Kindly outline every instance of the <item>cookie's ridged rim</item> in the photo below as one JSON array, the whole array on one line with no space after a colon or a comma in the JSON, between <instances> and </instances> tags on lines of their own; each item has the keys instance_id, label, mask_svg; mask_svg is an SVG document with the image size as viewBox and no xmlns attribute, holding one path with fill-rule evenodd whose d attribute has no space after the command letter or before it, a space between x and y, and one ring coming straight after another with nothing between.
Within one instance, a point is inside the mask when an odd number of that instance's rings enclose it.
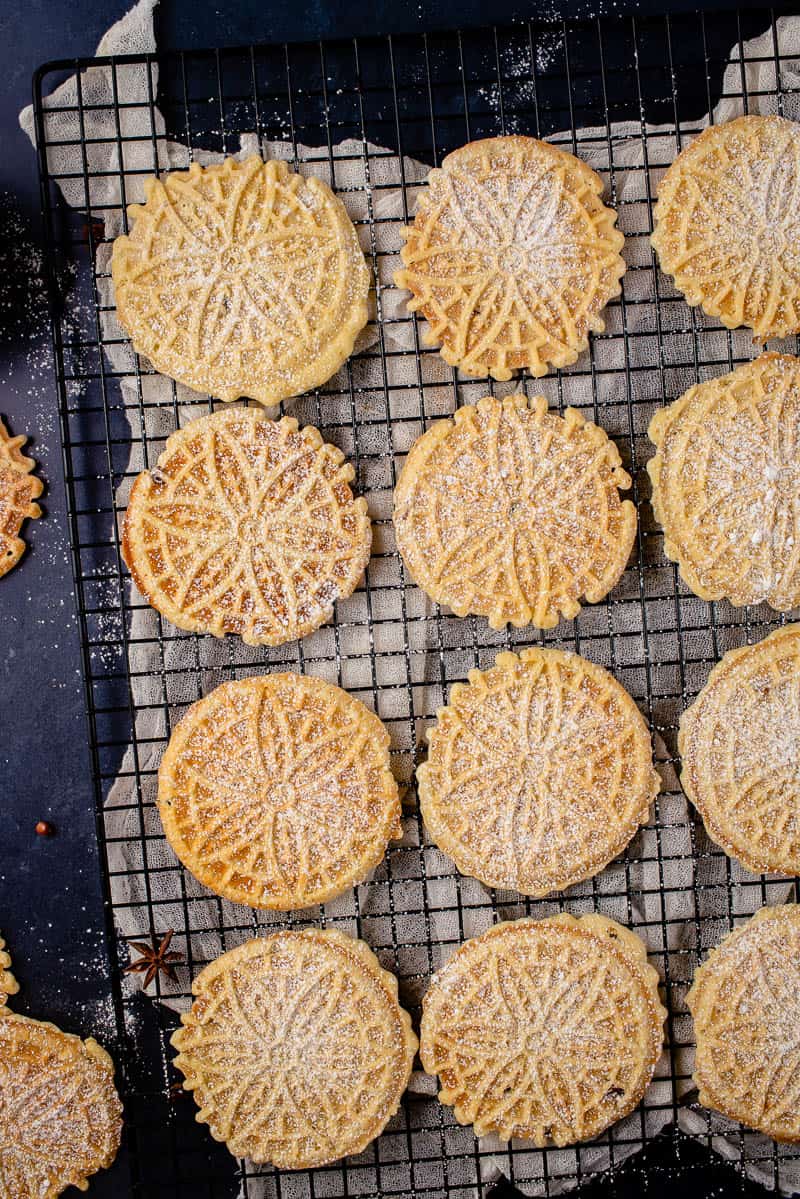
<instances>
[{"instance_id":1,"label":"cookie's ridged rim","mask_svg":"<svg viewBox=\"0 0 800 1199\"><path fill-rule=\"evenodd\" d=\"M32 473L38 465L34 459L23 454L21 448L28 440L27 435L22 434L12 437L0 418L0 458L5 457L13 467L22 474L30 476L28 482L31 494L30 501L21 515L22 519L36 519L42 517L42 508L35 501L44 492L44 485L41 479ZM0 577L2 577L17 565L27 547L23 538L17 537L8 540L16 553L12 558L0 557Z\"/></svg>"},{"instance_id":2,"label":"cookie's ridged rim","mask_svg":"<svg viewBox=\"0 0 800 1199\"><path fill-rule=\"evenodd\" d=\"M3 1010L9 996L17 994L19 990L19 985L11 971L11 958L6 949L6 943L0 935L0 1017L6 1014Z\"/></svg>"},{"instance_id":3,"label":"cookie's ridged rim","mask_svg":"<svg viewBox=\"0 0 800 1199\"><path fill-rule=\"evenodd\" d=\"M639 729L650 760L650 787L643 791L641 807L632 826L622 832L610 851L607 847L588 863L559 879L550 879L535 889L523 891L513 887L519 894L542 898L594 877L620 854L629 844L640 828L648 822L651 807L661 790L661 778L652 763L652 741L646 722L629 692L603 667L572 652L552 648L530 647L517 653L502 650L497 656L494 665L485 671L474 668L468 672L468 683L455 683L451 689L449 703L436 711L434 721L426 730L424 736L429 745L436 736L440 718L453 712L450 704L469 687L483 687L489 674L497 670L513 672L520 664L553 661L561 664L578 659L586 671L605 684L609 680L630 713L632 721ZM419 806L425 826L438 848L453 860L460 874L475 878L485 886L506 889L510 886L508 879L492 874L491 863L479 876L472 868L466 869L460 844L436 815L437 800L430 783L430 768L427 759L416 770Z\"/></svg>"},{"instance_id":4,"label":"cookie's ridged rim","mask_svg":"<svg viewBox=\"0 0 800 1199\"><path fill-rule=\"evenodd\" d=\"M623 466L618 447L600 426L586 419L580 411L570 406L564 409L563 415L549 410L547 398L540 396L529 397L520 393L500 398L486 395L474 404L464 404L450 417L435 421L413 444L404 463L394 491L392 516L397 548L412 580L433 602L449 607L460 619L470 615L484 615L464 606L451 606L444 592L436 588L412 566L411 552L404 533L405 518L398 514L401 507L411 503L415 486L430 457L457 426L473 418L473 409L483 414L491 410L530 412L538 422L549 417L564 423L567 436L577 429L590 445L605 447L605 462L610 471L611 483L619 491L629 490L633 481ZM583 597L586 603L598 603L613 589L623 574L636 538L638 517L632 500L619 498L620 513L625 523L620 536L618 557L594 588L586 590ZM500 631L510 624L517 629L531 625L545 629L556 627L561 619L573 619L581 609L581 602L557 604L551 595L543 613L526 604L526 615L517 620L505 620L493 612L485 616L491 628Z\"/></svg>"},{"instance_id":5,"label":"cookie's ridged rim","mask_svg":"<svg viewBox=\"0 0 800 1199\"><path fill-rule=\"evenodd\" d=\"M311 941L342 954L346 964L362 970L383 990L399 1021L403 1040L402 1053L406 1060L405 1077L398 1089L396 1101L386 1109L385 1117L356 1144L344 1147L341 1153L308 1163L299 1161L272 1163L283 1169L301 1169L322 1166L361 1152L378 1137L399 1108L411 1075L414 1057L419 1047L419 1041L413 1030L410 1015L400 1004L397 977L382 966L374 953L364 941L334 929L307 928L280 931L265 937L256 937L221 955L202 969L192 982L191 990L196 999L202 1000L206 986L219 976L226 974L240 962L263 954L266 946L278 941ZM199 1109L195 1117L196 1121L208 1125L212 1138L225 1144L235 1156L246 1156L235 1137L224 1138L216 1133L211 1125L213 1116L206 1104L202 1072L195 1067L190 1049L186 1044L186 1029L200 1025L193 1007L180 1015L181 1025L172 1035L171 1043L178 1052L173 1064L184 1074L183 1089L192 1092Z\"/></svg>"},{"instance_id":6,"label":"cookie's ridged rim","mask_svg":"<svg viewBox=\"0 0 800 1199\"><path fill-rule=\"evenodd\" d=\"M398 785L391 770L389 753L390 735L380 718L349 692L316 676L284 671L224 682L189 707L173 730L159 767L157 805L167 841L182 865L200 882L216 895L250 908L288 912L328 902L358 885L381 863L390 842L402 835L401 810ZM186 738L196 720L204 718L206 709L217 703L226 693L268 689L273 682L300 684L305 691L335 691L343 695L349 704L356 705L360 721L368 723L372 731L372 742L379 747L383 761L381 797L385 808L385 825L380 837L374 836L344 880L299 896L292 896L287 893L267 897L257 904L246 888L210 881L202 864L185 844L170 802L172 762L182 749Z\"/></svg>"},{"instance_id":7,"label":"cookie's ridged rim","mask_svg":"<svg viewBox=\"0 0 800 1199\"><path fill-rule=\"evenodd\" d=\"M698 287L694 276L680 270L674 272L662 257L665 249L660 223L672 200L672 195L680 180L683 166L697 156L699 150L709 141L722 140L724 131L750 126L778 123L793 126L797 123L776 114L752 114L738 117L718 125L710 125L699 134L675 158L658 185L653 213L653 230L650 241L658 256L659 265L663 273L673 279L675 286L690 307L700 307L710 316L718 319L725 328L731 329L752 327L757 339L781 338L800 331L800 326L783 324L760 329L721 313L721 305L705 295Z\"/></svg>"},{"instance_id":8,"label":"cookie's ridged rim","mask_svg":"<svg viewBox=\"0 0 800 1199\"><path fill-rule=\"evenodd\" d=\"M404 267L394 272L393 281L396 287L410 291L413 298L406 303L409 312L421 311L430 327L422 335L422 344L437 348L447 364L458 369L467 376L478 379L489 377L497 381L509 381L518 370L525 370L536 378L546 376L552 368L559 369L573 364L589 345L589 333L604 333L606 326L602 313L610 301L622 293L621 281L628 267L620 252L624 244L624 234L617 228L618 212L602 203L599 219L594 224L598 240L607 242L610 254L616 253L617 259L612 271L615 280L598 312L587 315L587 334L572 345L553 353L545 361L534 347L531 360L524 368L484 367L467 357L462 358L441 343L433 315L425 309L429 299L412 288L407 242L416 225L401 226L400 233L403 243L399 252ZM604 191L603 182L597 172L581 159L569 152L542 140L522 135L508 135L472 141L447 155L439 168L433 168L426 179L428 184L452 168L480 159L497 145L514 149L524 153L535 147L557 162L567 160L567 169L579 175L584 186L598 198Z\"/></svg>"},{"instance_id":9,"label":"cookie's ridged rim","mask_svg":"<svg viewBox=\"0 0 800 1199\"><path fill-rule=\"evenodd\" d=\"M663 1025L669 1015L659 996L660 979L657 970L647 961L647 948L642 939L630 930L612 919L595 912L579 917L563 913L542 919L530 918L500 922L482 934L461 944L434 977L423 999L420 1039L420 1057L425 1071L437 1078L438 1073L429 1024L436 1018L431 1011L437 989L453 965L464 958L480 953L484 946L491 941L528 930L554 930L565 935L585 937L600 947L599 953L608 952L620 959L641 984L650 1017L653 1035L648 1062L643 1068L641 1080L626 1110L617 1114L610 1123L618 1122L638 1105L651 1081L664 1046ZM451 1089L443 1087L439 1090L439 1101L453 1108L453 1113L459 1124L473 1126L476 1137L493 1134L503 1141L511 1139L491 1125L471 1120L463 1107L470 1097L463 1087ZM538 1147L543 1148L549 1142L542 1142ZM602 1128L592 1135L600 1135Z\"/></svg>"},{"instance_id":10,"label":"cookie's ridged rim","mask_svg":"<svg viewBox=\"0 0 800 1199\"><path fill-rule=\"evenodd\" d=\"M791 922L800 925L800 905L793 902L781 905L768 905L761 908L745 922L726 934L718 944L711 948L706 959L697 969L691 986L686 996L686 1003L693 1020L695 1041L699 1044L707 1014L704 994L706 983L726 953L737 946L757 924L772 920ZM714 1092L709 1081L700 1076L698 1068L696 1064L692 1078L698 1089L698 1098L701 1105L716 1111L730 1119L762 1133L777 1142L788 1144L800 1143L800 1132L796 1135L776 1135L773 1130L746 1123L742 1118L741 1112L734 1111L733 1106Z\"/></svg>"},{"instance_id":11,"label":"cookie's ridged rim","mask_svg":"<svg viewBox=\"0 0 800 1199\"><path fill-rule=\"evenodd\" d=\"M294 417L285 416L272 422L288 435L299 434L312 450L324 449L329 460L339 467L336 481L345 483L350 491L352 510L360 526L362 549L361 557L354 557L349 578L340 582L336 598L327 609L320 609L316 618L292 626L288 636L266 635L257 637L248 631L234 634L225 629L223 617L207 623L191 618L149 583L147 575L136 557L132 525L139 517L139 507L146 509L156 483L152 468L142 471L134 481L123 521L120 543L122 557L138 590L151 606L165 617L176 627L193 633L206 633L218 638L235 635L249 646L277 646L306 637L332 619L336 600L348 598L355 590L370 560L372 544L372 527L366 498L353 496L350 487L355 478L355 470L338 447L326 442L317 428L310 425L301 428ZM260 409L242 407L217 411L194 420L170 434L154 469L161 469L182 444L197 435L203 435L207 428L224 427L245 418L254 422L269 422L270 418Z\"/></svg>"},{"instance_id":12,"label":"cookie's ridged rim","mask_svg":"<svg viewBox=\"0 0 800 1199\"><path fill-rule=\"evenodd\" d=\"M796 871L779 867L759 859L748 851L747 847L733 842L714 812L710 810L701 796L689 765L691 746L698 733L705 710L712 700L714 688L728 676L744 659L758 657L764 653L765 647L787 638L800 640L800 623L791 623L777 629L758 642L729 650L710 672L705 684L693 702L680 716L677 745L681 762L680 783L687 797L700 814L706 831L712 840L723 849L726 854L739 862L748 870L756 874L767 872L793 877Z\"/></svg>"},{"instance_id":13,"label":"cookie's ridged rim","mask_svg":"<svg viewBox=\"0 0 800 1199\"><path fill-rule=\"evenodd\" d=\"M67 1188L71 1186L84 1192L88 1187L90 1178L100 1170L109 1168L116 1158L121 1140L123 1121L123 1108L114 1082L115 1066L110 1054L92 1037L85 1038L66 1032L51 1022L38 1020L8 1011L0 1011L0 1040L6 1032L13 1037L15 1030L20 1029L23 1035L30 1034L56 1040L60 1057L88 1057L92 1063L109 1074L114 1096L109 1105L109 1130L111 1141L105 1155L96 1157L96 1163L89 1173L69 1178L65 1183L61 1178L41 1194L41 1199L56 1199Z\"/></svg>"},{"instance_id":14,"label":"cookie's ridged rim","mask_svg":"<svg viewBox=\"0 0 800 1199\"><path fill-rule=\"evenodd\" d=\"M800 372L800 358L779 352L768 351L722 375L693 385L677 399L654 414L648 426L647 437L656 446L656 452L645 466L652 485L651 504L654 515L663 532L663 548L665 556L677 565L679 575L694 594L704 601L727 600L735 609L766 601L774 611L792 611L793 605L778 607L769 599L763 600L741 591L731 596L724 587L712 588L703 585L692 562L682 556L680 548L670 536L666 526L666 508L662 492L663 455L662 448L669 433L698 394L713 388L723 388L736 380L755 373L758 368L772 361L781 361L789 364Z\"/></svg>"},{"instance_id":15,"label":"cookie's ridged rim","mask_svg":"<svg viewBox=\"0 0 800 1199\"><path fill-rule=\"evenodd\" d=\"M321 387L341 368L353 352L356 339L369 320L368 299L371 276L352 221L341 199L324 181L313 175L306 176L291 170L284 160L274 159L265 161L258 155L252 155L240 162L230 156L220 164L202 166L194 161L187 171L167 171L164 176L192 183L202 176L230 175L257 163L283 182L295 175L313 190L318 190L333 202L339 221L339 234L352 243L347 248L354 272L362 277L361 294L354 298L349 317L339 328L322 353L306 363L305 369L298 372L299 385L292 389L277 384L263 390L254 387L246 392L233 388L209 392L187 377L161 369L148 350L131 337L131 343L135 352L152 363L158 372L199 394L208 394L226 403L248 397L269 407ZM112 248L111 273L114 300L118 322L126 332L124 289L130 275L128 259L131 238L124 234L116 238ZM157 175L144 180L145 205L132 204L126 209L131 226L145 208L157 186L165 186Z\"/></svg>"}]
</instances>

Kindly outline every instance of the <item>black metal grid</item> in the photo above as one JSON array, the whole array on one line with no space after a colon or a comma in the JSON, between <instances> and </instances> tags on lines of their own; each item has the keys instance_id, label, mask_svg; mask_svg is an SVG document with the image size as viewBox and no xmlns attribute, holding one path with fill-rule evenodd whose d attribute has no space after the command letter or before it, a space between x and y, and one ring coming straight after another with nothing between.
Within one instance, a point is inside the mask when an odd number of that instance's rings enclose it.
<instances>
[{"instance_id":1,"label":"black metal grid","mask_svg":"<svg viewBox=\"0 0 800 1199\"><path fill-rule=\"evenodd\" d=\"M697 379L722 372L753 355L750 341L689 309L656 268L648 242L656 180L717 97L727 53L766 26L765 14L599 21L108 60L113 96L101 138L86 132L98 114L79 88L77 105L57 114L42 103L59 73L98 65L91 59L49 64L37 73L34 92L50 271L65 250L78 265L74 304L55 307L54 334L73 557L112 957L128 961L114 921L141 938L164 931L180 912L175 945L187 955L187 981L204 963L199 937L212 930L223 949L273 924L329 923L359 932L399 976L402 999L416 1014L430 975L454 945L495 918L597 909L633 925L646 937L663 980L671 1051L651 1112L674 1124L681 1102L693 1103L681 1053L691 1039L683 998L699 957L735 920L775 895L769 882L738 871L705 836L701 826L676 817L675 742L678 715L726 649L764 636L780 620L767 608L736 610L691 596L665 558L648 501L646 428L651 414ZM320 170L337 188L357 224L377 288L373 341L319 391L286 405L302 423L312 422L353 460L359 490L369 497L377 535L365 584L339 606L333 624L302 642L270 652L181 634L144 607L120 558L118 524L130 478L154 462L169 430L214 405L172 387L166 403L144 361L121 371L111 359L121 340L109 318L105 243L119 203L103 201L108 174L116 174L121 196L161 162L166 135L196 150L236 151L241 131L284 143L298 168ZM190 701L223 679L269 669L274 662L325 675L364 699L391 729L397 777L405 784L406 844L392 849L374 879L341 902L283 918L219 903L208 923L208 898L175 864L152 861L163 839L154 813L154 767L170 729ZM413 768L422 754L421 732L454 681L491 662L499 649L538 642L567 646L609 666L636 698L653 730L666 785L652 821L616 864L556 900L528 901L463 880L423 836L413 794ZM429 607L401 569L389 522L391 492L404 452L429 421L488 391L503 394L517 387L581 409L614 436L632 476L640 523L633 560L610 598L542 636L530 629L495 634L479 619L460 620ZM621 297L610 306L607 329L573 367L539 382L470 384L421 345L417 325L393 299L391 275L399 245L398 226L412 208L417 174L409 180L407 154L430 165L470 138L509 132L549 135L582 157L598 153L626 235L628 268ZM358 1159L291 1177L241 1165L241 1193L248 1196L487 1195L492 1161L521 1189L555 1193L589 1178L598 1165L589 1146L556 1154L519 1144L502 1151L480 1143L431 1097L409 1095L386 1133ZM231 1173L225 1154L192 1129L190 1105L170 1104L172 1011L160 1005L157 1057L143 1062L136 1027L137 998L118 972L113 981L134 1194L219 1195ZM769 52L758 57L768 84L748 92L745 63L724 95L745 112L771 101L782 113L795 91L781 80L787 61L773 13ZM120 871L104 805L121 765L130 783L138 864ZM600 1140L612 1167L651 1133L643 1112L625 1133L612 1127ZM739 1178L757 1157L775 1185L782 1181L779 1156L738 1132ZM54 166L56 116L77 117L74 164ZM147 100L126 101L125 71L134 65L146 70ZM56 185L81 187L83 216L64 211ZM110 171L97 167L96 151L106 143L119 155ZM145 147L150 161L122 172L118 160ZM631 172L624 151L640 145L644 164ZM177 900L153 894L170 874ZM133 874L145 906L129 904ZM146 132L131 118L144 109ZM623 135L612 123L633 121Z\"/></svg>"}]
</instances>

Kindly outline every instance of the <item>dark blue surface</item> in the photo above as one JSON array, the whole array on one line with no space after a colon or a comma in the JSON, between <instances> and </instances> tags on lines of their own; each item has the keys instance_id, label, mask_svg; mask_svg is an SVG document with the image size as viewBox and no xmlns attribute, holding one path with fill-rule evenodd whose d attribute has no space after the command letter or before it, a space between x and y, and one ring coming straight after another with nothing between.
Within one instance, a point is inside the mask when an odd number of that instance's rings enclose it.
<instances>
[{"instance_id":1,"label":"dark blue surface","mask_svg":"<svg viewBox=\"0 0 800 1199\"><path fill-rule=\"evenodd\" d=\"M56 407L39 246L39 202L34 153L17 123L17 113L29 100L33 69L45 60L92 53L101 35L129 6L122 0L5 0L0 17L0 410L13 433L26 432L46 483L44 519L26 526L27 552L20 565L0 582L0 627L2 639L2 685L0 689L0 792L5 817L0 843L0 928L11 949L22 993L13 1003L17 1010L48 1019L83 1035L94 1034L113 1050L113 1021L103 940L103 915L77 634L72 594ZM229 45L266 40L411 30L542 15L584 15L599 8L592 1L571 3L461 0L456 8L448 0L402 3L372 0L368 6L347 0L219 5L196 0L185 4L165 3L157 13L159 46ZM92 1184L92 1195L123 1196L130 1192L124 1162ZM637 4L607 1L599 11L664 11L666 0ZM719 1182L720 1166L703 1186L693 1156L687 1174L695 1178L697 1195ZM53 821L58 833L48 840L35 835L34 826L41 817ZM152 1017L151 1005L143 1000L143 1022ZM697 7L682 1L668 6L673 10ZM652 1193L658 1193L658 1171L654 1167Z\"/></svg>"}]
</instances>

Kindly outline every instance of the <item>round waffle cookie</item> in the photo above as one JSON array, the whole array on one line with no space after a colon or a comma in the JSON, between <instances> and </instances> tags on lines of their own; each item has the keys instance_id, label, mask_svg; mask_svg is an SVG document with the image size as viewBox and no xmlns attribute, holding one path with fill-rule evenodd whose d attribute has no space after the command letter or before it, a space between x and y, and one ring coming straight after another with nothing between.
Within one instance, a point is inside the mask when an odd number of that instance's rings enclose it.
<instances>
[{"instance_id":1,"label":"round waffle cookie","mask_svg":"<svg viewBox=\"0 0 800 1199\"><path fill-rule=\"evenodd\" d=\"M577 655L553 649L528 648L519 655L502 651L490 671L470 671L468 685L456 684L428 734L428 760L417 769L420 806L427 830L440 849L454 859L458 870L490 886L512 889L528 895L542 896L593 876L625 848L647 816L661 783L653 767L648 729L632 698L607 671Z\"/></svg>"},{"instance_id":2,"label":"round waffle cookie","mask_svg":"<svg viewBox=\"0 0 800 1199\"><path fill-rule=\"evenodd\" d=\"M728 599L737 606L766 602L781 612L800 605L800 471L797 466L797 445L800 440L800 358L769 353L736 368L732 373L698 384L652 419L648 433L658 450L647 466L653 485L653 510L664 531L664 553L678 563L681 577L696 594L706 600Z\"/></svg>"},{"instance_id":3,"label":"round waffle cookie","mask_svg":"<svg viewBox=\"0 0 800 1199\"><path fill-rule=\"evenodd\" d=\"M632 502L620 500L619 491L632 485L615 446L603 431L569 407L563 417L548 412L546 399L518 395L501 400L489 397L458 409L453 419L437 422L413 444L395 490L394 523L397 544L413 580L435 601L449 606L458 616L485 615L493 628L531 624L547 629L579 613L581 597L595 603L607 595L625 568L636 535L636 512Z\"/></svg>"},{"instance_id":4,"label":"round waffle cookie","mask_svg":"<svg viewBox=\"0 0 800 1199\"><path fill-rule=\"evenodd\" d=\"M114 1068L111 1058L93 1039L82 1040L49 1024L5 1012L0 1014L0 1199L54 1199L71 1186L86 1190L88 1177L113 1163L121 1140L122 1108L113 1082Z\"/></svg>"},{"instance_id":5,"label":"round waffle cookie","mask_svg":"<svg viewBox=\"0 0 800 1199\"><path fill-rule=\"evenodd\" d=\"M800 670L800 623L780 628L756 644L729 651L714 668L694 704L683 713L680 723L679 750L682 760L681 781L686 794L699 811L710 837L729 854L755 873L771 871L789 875L800 874Z\"/></svg>"},{"instance_id":6,"label":"round waffle cookie","mask_svg":"<svg viewBox=\"0 0 800 1199\"><path fill-rule=\"evenodd\" d=\"M366 944L337 931L310 929L280 932L252 940L220 956L199 974L191 987L196 999L171 1041L179 1052L175 1062L200 1109L196 1120L208 1124L213 1138L225 1142L232 1153L258 1163L269 1162L281 1169L308 1169L360 1152L378 1136L396 1111L408 1083L417 1043L407 1012L399 1006L396 978L383 969Z\"/></svg>"},{"instance_id":7,"label":"round waffle cookie","mask_svg":"<svg viewBox=\"0 0 800 1199\"><path fill-rule=\"evenodd\" d=\"M313 426L300 430L294 419L268 420L260 410L235 408L196 420L170 436L155 470L141 472L133 486L123 528L122 551L135 582L150 604L180 628L222 636L234 632L250 645L277 645L306 636L331 618L335 599L351 595L370 558L371 528L365 499L354 499L349 485L355 473L337 448L324 442Z\"/></svg>"},{"instance_id":8,"label":"round waffle cookie","mask_svg":"<svg viewBox=\"0 0 800 1199\"><path fill-rule=\"evenodd\" d=\"M423 1002L420 1053L425 1070L440 1077L440 1102L452 1106L458 1123L473 1125L476 1136L495 1134L502 1139L523 1138L543 1147L549 1142L562 1146L593 1138L639 1104L661 1053L666 1012L659 1002L657 973L647 962L645 945L637 936L606 916L558 916L537 921L529 919L501 923L461 946L434 978Z\"/></svg>"},{"instance_id":9,"label":"round waffle cookie","mask_svg":"<svg viewBox=\"0 0 800 1199\"><path fill-rule=\"evenodd\" d=\"M10 970L11 962L10 956L5 950L5 941L0 936L0 1010L6 1004L8 995L16 994L19 988L17 983L13 975ZM4 1014L0 1011L0 1017Z\"/></svg>"},{"instance_id":10,"label":"round waffle cookie","mask_svg":"<svg viewBox=\"0 0 800 1199\"><path fill-rule=\"evenodd\" d=\"M444 360L473 376L508 380L516 368L528 368L536 377L575 361L588 344L588 331L602 332L605 326L600 314L610 298L620 293L625 264L620 254L624 237L615 227L616 213L601 202L602 181L590 167L569 153L530 137L510 136L474 141L448 155L429 175L427 189L419 196L413 225L401 231L405 241L400 253L404 268L395 274L395 284L412 292L409 310L419 310L430 324L426 344L439 345Z\"/></svg>"},{"instance_id":11,"label":"round waffle cookie","mask_svg":"<svg viewBox=\"0 0 800 1199\"><path fill-rule=\"evenodd\" d=\"M41 517L41 507L33 501L42 494L43 483L31 473L35 468L35 462L21 453L21 448L27 439L23 435L11 437L0 420L0 578L10 571L18 562L25 550L25 543L18 535L25 519Z\"/></svg>"},{"instance_id":12,"label":"round waffle cookie","mask_svg":"<svg viewBox=\"0 0 800 1199\"><path fill-rule=\"evenodd\" d=\"M749 326L760 339L785 336L800 329L800 217L796 200L800 186L800 125L778 116L745 116L707 129L680 153L659 184L652 240L663 270L672 277L690 305L698 305L728 328Z\"/></svg>"},{"instance_id":13,"label":"round waffle cookie","mask_svg":"<svg viewBox=\"0 0 800 1199\"><path fill-rule=\"evenodd\" d=\"M315 677L278 673L225 683L190 707L172 734L159 771L158 804L167 839L182 863L203 883L222 897L258 908L288 910L323 903L363 880L383 857L389 840L401 834L399 793L389 765L389 734L377 716L340 688Z\"/></svg>"},{"instance_id":14,"label":"round waffle cookie","mask_svg":"<svg viewBox=\"0 0 800 1199\"><path fill-rule=\"evenodd\" d=\"M145 181L146 204L128 206L131 235L118 237L113 246L112 273L118 319L137 352L147 357L158 371L191 388L230 401L244 395L270 405L324 384L352 354L355 338L366 323L369 274L354 227L341 201L321 179L296 174L282 161L263 162L258 156L206 167L194 163L188 170Z\"/></svg>"},{"instance_id":15,"label":"round waffle cookie","mask_svg":"<svg viewBox=\"0 0 800 1199\"><path fill-rule=\"evenodd\" d=\"M800 907L794 904L760 909L748 922L729 933L698 970L686 1001L693 1017L696 1043L694 1080L698 1088L700 1103L779 1141L800 1142L800 1100L798 1082L800 1067Z\"/></svg>"}]
</instances>

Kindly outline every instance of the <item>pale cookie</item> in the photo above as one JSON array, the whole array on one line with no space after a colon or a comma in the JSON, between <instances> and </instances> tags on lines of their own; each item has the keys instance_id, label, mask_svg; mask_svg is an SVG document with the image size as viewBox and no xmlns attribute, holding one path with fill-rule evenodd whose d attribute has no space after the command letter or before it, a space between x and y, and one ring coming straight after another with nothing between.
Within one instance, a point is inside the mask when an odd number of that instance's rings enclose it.
<instances>
[{"instance_id":1,"label":"pale cookie","mask_svg":"<svg viewBox=\"0 0 800 1199\"><path fill-rule=\"evenodd\" d=\"M752 115L707 128L679 154L658 186L652 239L662 269L672 277L690 305L698 305L728 328L749 326L759 339L783 337L800 329L800 125L783 117Z\"/></svg>"},{"instance_id":2,"label":"pale cookie","mask_svg":"<svg viewBox=\"0 0 800 1199\"><path fill-rule=\"evenodd\" d=\"M800 907L794 904L762 908L746 923L727 935L697 972L686 1000L693 1018L697 1048L694 1072L700 1103L779 1141L800 1142Z\"/></svg>"},{"instance_id":3,"label":"pale cookie","mask_svg":"<svg viewBox=\"0 0 800 1199\"><path fill-rule=\"evenodd\" d=\"M43 493L42 481L32 474L37 464L21 453L21 448L27 439L24 435L10 436L2 421L0 421L0 578L10 571L18 562L25 550L25 543L18 535L25 519L41 517L41 507L33 501Z\"/></svg>"},{"instance_id":4,"label":"pale cookie","mask_svg":"<svg viewBox=\"0 0 800 1199\"><path fill-rule=\"evenodd\" d=\"M800 605L800 469L797 456L800 439L800 358L768 353L724 376L692 386L682 397L653 417L648 433L658 450L647 466L653 485L652 508L664 531L664 552L679 565L680 574L692 591L706 601L726 598L736 606L767 602L781 612Z\"/></svg>"},{"instance_id":5,"label":"pale cookie","mask_svg":"<svg viewBox=\"0 0 800 1199\"><path fill-rule=\"evenodd\" d=\"M383 968L365 943L333 930L305 929L254 939L220 956L196 977L191 988L196 998L171 1041L179 1052L175 1062L200 1109L196 1120L208 1124L212 1137L225 1143L234 1155L285 1169L310 1169L362 1151L379 1135L400 1106L418 1044L408 1014L398 1004L397 979Z\"/></svg>"},{"instance_id":6,"label":"pale cookie","mask_svg":"<svg viewBox=\"0 0 800 1199\"><path fill-rule=\"evenodd\" d=\"M270 405L324 384L352 354L355 338L366 323L369 274L354 227L341 201L321 179L297 175L282 161L263 162L258 156L205 167L193 163L187 172L175 172L145 181L145 205L129 205L130 235L117 237L113 247L112 274L118 320L139 353L147 357L158 371L195 390L230 401L245 395Z\"/></svg>"},{"instance_id":7,"label":"pale cookie","mask_svg":"<svg viewBox=\"0 0 800 1199\"><path fill-rule=\"evenodd\" d=\"M204 884L223 897L258 908L293 909L323 903L362 881L383 857L389 841L401 835L399 791L390 769L389 734L377 716L345 691L318 678L291 673L275 673L225 683L191 706L173 732L159 770L158 806L168 841L183 864Z\"/></svg>"},{"instance_id":8,"label":"pale cookie","mask_svg":"<svg viewBox=\"0 0 800 1199\"><path fill-rule=\"evenodd\" d=\"M521 1137L542 1147L551 1142L561 1147L593 1138L637 1107L652 1077L661 1053L666 1012L659 1001L657 972L648 964L645 945L637 936L608 917L561 915L538 921L530 919L501 923L461 946L434 978L423 1002L420 1053L425 1070L440 1077L439 1101L452 1107L459 1123L473 1125L476 1137L494 1134L503 1140Z\"/></svg>"},{"instance_id":9,"label":"pale cookie","mask_svg":"<svg viewBox=\"0 0 800 1199\"><path fill-rule=\"evenodd\" d=\"M678 746L682 762L681 782L686 794L699 811L710 837L729 854L755 873L771 871L794 876L800 871L800 623L780 628L756 644L729 651L717 665L692 706L681 716Z\"/></svg>"},{"instance_id":10,"label":"pale cookie","mask_svg":"<svg viewBox=\"0 0 800 1199\"><path fill-rule=\"evenodd\" d=\"M6 1004L8 996L16 994L19 990L19 986L10 969L11 965L10 955L5 950L5 941L0 937L0 1009ZM0 1015L4 1014L0 1011Z\"/></svg>"},{"instance_id":11,"label":"pale cookie","mask_svg":"<svg viewBox=\"0 0 800 1199\"><path fill-rule=\"evenodd\" d=\"M561 617L574 618L583 600L596 603L609 593L625 569L636 535L636 511L631 501L620 499L619 490L632 486L616 448L605 432L569 407L563 417L548 412L546 399L518 395L501 400L489 397L457 410L453 419L437 422L413 444L395 490L393 515L396 541L410 575L429 597L463 617L471 613L487 617L492 628L533 624L541 628L553 628Z\"/></svg>"},{"instance_id":12,"label":"pale cookie","mask_svg":"<svg viewBox=\"0 0 800 1199\"><path fill-rule=\"evenodd\" d=\"M294 419L268 420L260 410L235 408L200 418L170 436L154 470L141 472L133 485L122 531L122 551L135 583L149 603L179 628L221 636L233 632L250 645L278 645L307 635L332 618L335 600L352 594L370 558L371 527L365 498L354 499L350 487L354 472L338 448L324 442L315 427L299 428Z\"/></svg>"},{"instance_id":13,"label":"pale cookie","mask_svg":"<svg viewBox=\"0 0 800 1199\"><path fill-rule=\"evenodd\" d=\"M114 1084L114 1066L110 1056L91 1038L83 1040L46 1023L13 1014L3 1007L7 996L19 990L9 971L10 960L0 939L0 1199L55 1199L71 1186L85 1191L90 1176L113 1163L120 1143L123 1111Z\"/></svg>"},{"instance_id":14,"label":"pale cookie","mask_svg":"<svg viewBox=\"0 0 800 1199\"><path fill-rule=\"evenodd\" d=\"M419 310L429 323L425 343L439 346L443 359L470 375L507 381L518 368L528 368L535 377L572 363L588 345L588 334L606 328L600 315L610 298L620 293L625 264L620 254L624 236L615 227L616 213L601 202L602 180L589 166L565 151L530 137L506 136L472 142L446 156L440 168L430 172L427 188L418 198L414 223L401 231L405 240L401 253L403 268L394 275L397 286L411 290L410 311Z\"/></svg>"},{"instance_id":15,"label":"pale cookie","mask_svg":"<svg viewBox=\"0 0 800 1199\"><path fill-rule=\"evenodd\" d=\"M661 782L653 767L649 731L633 699L607 671L577 655L554 649L528 648L519 655L502 651L489 671L470 671L468 685L456 684L428 734L428 760L417 769L419 801L426 828L438 847L452 858L460 872L490 885L540 897L593 876L625 848L647 817Z\"/></svg>"}]
</instances>

